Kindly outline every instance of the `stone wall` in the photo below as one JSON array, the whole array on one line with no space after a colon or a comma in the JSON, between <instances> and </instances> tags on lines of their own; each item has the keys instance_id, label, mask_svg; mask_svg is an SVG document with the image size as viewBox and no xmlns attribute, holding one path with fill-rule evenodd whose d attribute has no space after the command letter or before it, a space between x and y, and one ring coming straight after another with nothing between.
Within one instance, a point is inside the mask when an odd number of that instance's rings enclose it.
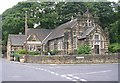
<instances>
[{"instance_id":1,"label":"stone wall","mask_svg":"<svg viewBox=\"0 0 120 83\"><path fill-rule=\"evenodd\" d=\"M70 55L66 56L60 56L62 55L58 56L59 55L55 56L29 56L27 57L27 61L28 63L32 63L47 64L88 64L103 63L118 63L118 59L120 59L120 55L116 54L111 54L107 55L92 55L78 56L73 55L75 56L72 55L71 57Z\"/></svg>"}]
</instances>

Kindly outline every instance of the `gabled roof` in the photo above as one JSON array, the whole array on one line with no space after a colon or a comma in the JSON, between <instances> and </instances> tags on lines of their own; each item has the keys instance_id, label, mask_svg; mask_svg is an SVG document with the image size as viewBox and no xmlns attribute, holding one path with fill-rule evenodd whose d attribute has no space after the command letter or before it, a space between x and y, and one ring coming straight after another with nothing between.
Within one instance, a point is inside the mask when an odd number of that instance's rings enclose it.
<instances>
[{"instance_id":1,"label":"gabled roof","mask_svg":"<svg viewBox=\"0 0 120 83\"><path fill-rule=\"evenodd\" d=\"M8 38L10 41L12 46L13 45L24 45L25 39L26 41L26 36L25 35L21 35L9 34Z\"/></svg>"},{"instance_id":2,"label":"gabled roof","mask_svg":"<svg viewBox=\"0 0 120 83\"><path fill-rule=\"evenodd\" d=\"M77 23L77 19L73 19L75 20L72 20L63 24L59 26L53 30L52 31L44 41L44 42L48 42L46 41L54 39L56 38L59 38L63 36L64 36L64 32L65 28L73 28Z\"/></svg>"},{"instance_id":3,"label":"gabled roof","mask_svg":"<svg viewBox=\"0 0 120 83\"><path fill-rule=\"evenodd\" d=\"M43 41L44 38L45 40L45 37L53 30L45 29L28 29L27 31L27 35L36 35L39 39L39 40ZM12 46L13 45L18 45L16 46L24 45L25 40L26 42L26 37L27 36L23 35L9 34L8 38L10 41Z\"/></svg>"},{"instance_id":4,"label":"gabled roof","mask_svg":"<svg viewBox=\"0 0 120 83\"><path fill-rule=\"evenodd\" d=\"M93 28L89 28L83 32L82 36L77 39L80 39L86 38L86 36L90 34L95 28L96 27L91 27Z\"/></svg>"},{"instance_id":5,"label":"gabled roof","mask_svg":"<svg viewBox=\"0 0 120 83\"><path fill-rule=\"evenodd\" d=\"M30 30L30 27L27 31L27 35L35 35L40 39L38 40L43 41L48 34L53 30L49 29L33 29L31 28Z\"/></svg>"}]
</instances>

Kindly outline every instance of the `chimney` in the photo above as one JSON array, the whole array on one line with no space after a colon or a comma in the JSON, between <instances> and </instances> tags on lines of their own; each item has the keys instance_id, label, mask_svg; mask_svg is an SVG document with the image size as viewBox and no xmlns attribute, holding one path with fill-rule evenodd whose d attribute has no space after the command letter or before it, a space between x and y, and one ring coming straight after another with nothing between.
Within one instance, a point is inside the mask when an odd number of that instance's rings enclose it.
<instances>
[{"instance_id":1,"label":"chimney","mask_svg":"<svg viewBox=\"0 0 120 83\"><path fill-rule=\"evenodd\" d=\"M27 10L25 13L25 34L27 37L27 31L28 27L27 22Z\"/></svg>"}]
</instances>

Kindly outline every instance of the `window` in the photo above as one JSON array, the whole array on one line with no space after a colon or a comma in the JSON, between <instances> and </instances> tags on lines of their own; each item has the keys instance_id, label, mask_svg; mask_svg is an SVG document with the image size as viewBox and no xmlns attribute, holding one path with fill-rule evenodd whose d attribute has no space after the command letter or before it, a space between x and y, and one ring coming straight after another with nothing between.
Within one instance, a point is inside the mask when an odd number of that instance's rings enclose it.
<instances>
[{"instance_id":1,"label":"window","mask_svg":"<svg viewBox=\"0 0 120 83\"><path fill-rule=\"evenodd\" d=\"M89 23L89 26L91 26L91 23Z\"/></svg>"},{"instance_id":2,"label":"window","mask_svg":"<svg viewBox=\"0 0 120 83\"><path fill-rule=\"evenodd\" d=\"M50 43L50 50L54 50L54 42L52 40Z\"/></svg>"},{"instance_id":3,"label":"window","mask_svg":"<svg viewBox=\"0 0 120 83\"><path fill-rule=\"evenodd\" d=\"M95 40L99 40L99 35L95 35Z\"/></svg>"},{"instance_id":4,"label":"window","mask_svg":"<svg viewBox=\"0 0 120 83\"><path fill-rule=\"evenodd\" d=\"M29 45L29 52L31 49L31 45Z\"/></svg>"},{"instance_id":5,"label":"window","mask_svg":"<svg viewBox=\"0 0 120 83\"><path fill-rule=\"evenodd\" d=\"M100 41L98 33L96 36L95 34L95 44L99 44Z\"/></svg>"},{"instance_id":6,"label":"window","mask_svg":"<svg viewBox=\"0 0 120 83\"><path fill-rule=\"evenodd\" d=\"M76 36L73 40L74 49L75 48L77 48L77 40Z\"/></svg>"},{"instance_id":7,"label":"window","mask_svg":"<svg viewBox=\"0 0 120 83\"><path fill-rule=\"evenodd\" d=\"M89 24L85 23L85 27L86 26Z\"/></svg>"},{"instance_id":8,"label":"window","mask_svg":"<svg viewBox=\"0 0 120 83\"><path fill-rule=\"evenodd\" d=\"M92 40L91 42L91 46L93 49L93 44L94 44Z\"/></svg>"},{"instance_id":9,"label":"window","mask_svg":"<svg viewBox=\"0 0 120 83\"><path fill-rule=\"evenodd\" d=\"M61 39L59 39L58 42L58 50L62 50L63 44L63 43Z\"/></svg>"},{"instance_id":10,"label":"window","mask_svg":"<svg viewBox=\"0 0 120 83\"><path fill-rule=\"evenodd\" d=\"M77 32L73 31L73 35L76 35L76 33Z\"/></svg>"}]
</instances>

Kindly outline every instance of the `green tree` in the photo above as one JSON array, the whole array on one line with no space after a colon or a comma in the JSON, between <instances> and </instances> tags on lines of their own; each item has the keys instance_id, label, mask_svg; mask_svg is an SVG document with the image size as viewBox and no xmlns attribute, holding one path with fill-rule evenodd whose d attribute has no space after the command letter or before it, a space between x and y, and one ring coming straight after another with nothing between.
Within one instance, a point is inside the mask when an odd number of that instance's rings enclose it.
<instances>
[{"instance_id":1,"label":"green tree","mask_svg":"<svg viewBox=\"0 0 120 83\"><path fill-rule=\"evenodd\" d=\"M2 14L2 18L3 26L2 25L3 44L6 45L8 34L17 34L20 32L22 32L24 35L24 23L25 11L28 11L28 26L29 28L33 28L34 24L41 24L36 28L53 29L62 24L70 20L72 16L76 17L79 11L82 15L86 10L88 7L90 11L94 16L95 14L99 17L100 23L100 24L104 30L106 27L108 31L109 31L111 37L110 39L111 43L113 43L117 41L120 40L120 35L119 34L118 32L117 36L118 35L116 38L114 38L114 36L117 31L119 28L117 28L117 24L119 27L120 21L120 13L118 12L120 8L120 5L119 7L118 3L111 2L102 3L104 2L97 2L92 3L88 2L84 3L85 2L57 2L59 3L51 2L40 2L42 3L36 2L19 2L18 4L7 10ZM118 38L119 38L118 40L115 40ZM111 35L113 35L113 37L112 37ZM114 30L115 32L114 34Z\"/></svg>"},{"instance_id":2,"label":"green tree","mask_svg":"<svg viewBox=\"0 0 120 83\"><path fill-rule=\"evenodd\" d=\"M117 53L120 52L120 44L118 43L113 43L109 45L109 52L113 53Z\"/></svg>"}]
</instances>

